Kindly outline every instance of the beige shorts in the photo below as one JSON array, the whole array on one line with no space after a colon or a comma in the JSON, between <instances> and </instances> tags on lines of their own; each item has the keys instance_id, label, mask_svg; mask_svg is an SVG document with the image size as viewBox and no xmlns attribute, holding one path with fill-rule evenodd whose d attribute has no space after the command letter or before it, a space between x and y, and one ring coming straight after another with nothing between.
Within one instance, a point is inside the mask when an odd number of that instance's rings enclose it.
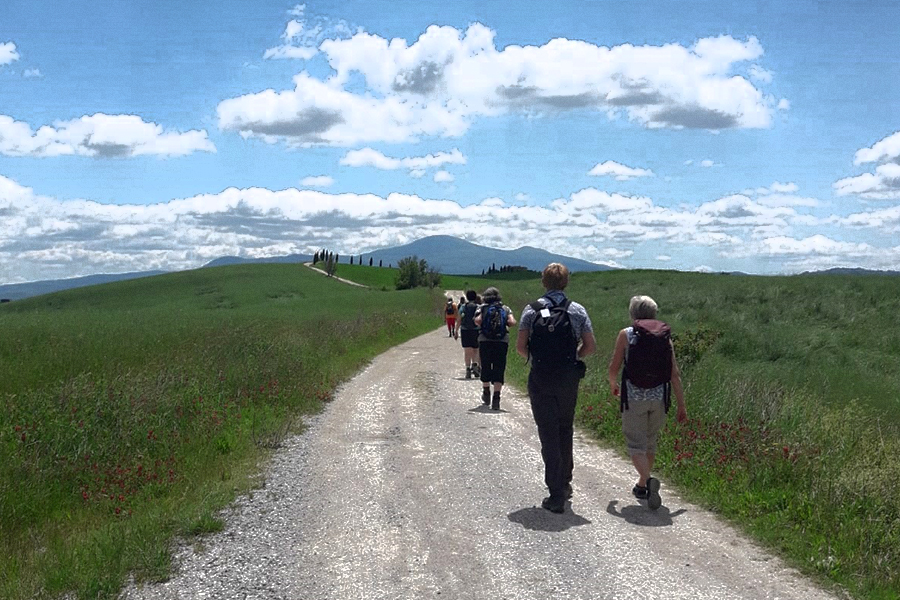
<instances>
[{"instance_id":1,"label":"beige shorts","mask_svg":"<svg viewBox=\"0 0 900 600\"><path fill-rule=\"evenodd\" d=\"M663 402L659 400L635 400L629 399L629 408L622 412L622 424L629 455L656 454L658 434L666 422L666 415Z\"/></svg>"}]
</instances>

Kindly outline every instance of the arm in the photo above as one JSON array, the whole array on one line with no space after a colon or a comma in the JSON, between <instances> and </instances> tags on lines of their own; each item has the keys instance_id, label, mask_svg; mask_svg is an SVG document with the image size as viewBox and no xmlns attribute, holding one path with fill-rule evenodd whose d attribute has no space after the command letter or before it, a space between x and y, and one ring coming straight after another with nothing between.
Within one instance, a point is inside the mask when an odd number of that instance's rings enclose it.
<instances>
[{"instance_id":1,"label":"arm","mask_svg":"<svg viewBox=\"0 0 900 600\"><path fill-rule=\"evenodd\" d=\"M581 339L581 344L577 352L577 357L581 359L592 354L596 351L596 341L593 332L583 332Z\"/></svg>"},{"instance_id":2,"label":"arm","mask_svg":"<svg viewBox=\"0 0 900 600\"><path fill-rule=\"evenodd\" d=\"M676 398L676 418L677 422L685 422L687 419L687 415L681 378L673 347L672 352L672 371L671 382L672 390Z\"/></svg>"},{"instance_id":3,"label":"arm","mask_svg":"<svg viewBox=\"0 0 900 600\"><path fill-rule=\"evenodd\" d=\"M528 349L529 331L520 329L516 340L516 352L521 356L527 360L529 356Z\"/></svg>"},{"instance_id":4,"label":"arm","mask_svg":"<svg viewBox=\"0 0 900 600\"><path fill-rule=\"evenodd\" d=\"M518 323L517 322L513 314L511 309L507 306L505 308L507 311L508 315L507 322L507 326L510 328L516 325Z\"/></svg>"},{"instance_id":5,"label":"arm","mask_svg":"<svg viewBox=\"0 0 900 600\"><path fill-rule=\"evenodd\" d=\"M618 375L624 361L625 353L627 346L627 336L624 329L619 332L617 337L614 352L609 365L608 372L608 378L611 391L614 396L619 396L620 392L619 386Z\"/></svg>"}]
</instances>

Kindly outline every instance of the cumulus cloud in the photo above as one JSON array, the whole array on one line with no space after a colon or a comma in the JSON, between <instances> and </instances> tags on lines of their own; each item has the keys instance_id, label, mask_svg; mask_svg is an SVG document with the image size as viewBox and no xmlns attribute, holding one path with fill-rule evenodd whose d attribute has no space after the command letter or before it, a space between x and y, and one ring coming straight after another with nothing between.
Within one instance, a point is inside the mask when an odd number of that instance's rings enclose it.
<instances>
[{"instance_id":1,"label":"cumulus cloud","mask_svg":"<svg viewBox=\"0 0 900 600\"><path fill-rule=\"evenodd\" d=\"M786 111L790 109L791 105L790 101L784 98L780 99L777 105L777 109L781 111Z\"/></svg>"},{"instance_id":2,"label":"cumulus cloud","mask_svg":"<svg viewBox=\"0 0 900 600\"><path fill-rule=\"evenodd\" d=\"M707 159L703 160L699 163L701 167L705 168L709 168L718 165L712 160Z\"/></svg>"},{"instance_id":3,"label":"cumulus cloud","mask_svg":"<svg viewBox=\"0 0 900 600\"><path fill-rule=\"evenodd\" d=\"M435 182L442 183L448 183L454 181L454 176L446 170L440 170L435 173L434 178L433 178Z\"/></svg>"},{"instance_id":4,"label":"cumulus cloud","mask_svg":"<svg viewBox=\"0 0 900 600\"><path fill-rule=\"evenodd\" d=\"M43 76L39 69L35 68L31 69L25 69L23 73L23 77L28 78L40 78Z\"/></svg>"},{"instance_id":5,"label":"cumulus cloud","mask_svg":"<svg viewBox=\"0 0 900 600\"><path fill-rule=\"evenodd\" d=\"M854 159L854 164L858 165L875 162L900 162L900 130L884 138L870 147L861 149L856 152Z\"/></svg>"},{"instance_id":6,"label":"cumulus cloud","mask_svg":"<svg viewBox=\"0 0 900 600\"><path fill-rule=\"evenodd\" d=\"M9 64L19 59L19 55L16 49L16 45L12 42L6 42L4 43L0 43L0 66Z\"/></svg>"},{"instance_id":7,"label":"cumulus cloud","mask_svg":"<svg viewBox=\"0 0 900 600\"><path fill-rule=\"evenodd\" d=\"M484 245L507 249L536 244L534 240L553 240L554 252L613 266L625 266L639 246L658 256L718 254L729 259L763 255L781 264L801 265L805 257L817 261L847 248L873 262L877 248L868 255L855 246L831 246L831 254L795 244L793 254L785 250L805 216L791 206L768 206L740 193L693 206L663 207L648 197L613 193L587 187L544 206L491 197L467 206L454 201L394 193L383 196L372 194L334 193L313 189L230 188L220 192L148 205L113 205L84 200L61 200L40 195L13 180L0 176L0 282L152 269L176 270L196 267L222 255L257 257L311 252L324 246L339 248L349 254L402 244L427 235L450 234ZM883 214L852 217L855 227L897 227L900 215Z\"/></svg>"},{"instance_id":8,"label":"cumulus cloud","mask_svg":"<svg viewBox=\"0 0 900 600\"><path fill-rule=\"evenodd\" d=\"M219 127L272 142L282 140L292 145L349 145L371 142L411 142L426 136L459 136L466 132L474 120L518 112L541 116L574 109L594 110L600 119L621 116L647 127L693 128L716 130L731 128L765 128L771 125L774 102L750 81L734 72L737 65L760 58L764 51L756 38L740 41L729 36L702 39L690 47L673 44L658 46L599 46L584 41L556 38L541 46L511 46L496 48L494 31L477 22L463 31L452 27L431 26L416 40L388 39L360 30L350 37L325 37L318 46L334 73L324 81L304 72L294 77L294 88L276 92L271 89L225 100L217 108ZM293 40L308 28L304 21L294 20L282 37Z\"/></svg>"},{"instance_id":9,"label":"cumulus cloud","mask_svg":"<svg viewBox=\"0 0 900 600\"><path fill-rule=\"evenodd\" d=\"M311 176L304 178L301 182L302 185L309 187L329 187L334 184L334 179L332 177L325 175L319 176Z\"/></svg>"},{"instance_id":10,"label":"cumulus cloud","mask_svg":"<svg viewBox=\"0 0 900 600\"><path fill-rule=\"evenodd\" d=\"M758 65L754 64L749 68L748 73L751 78L755 81L766 83L770 83L773 78L773 74L769 71L763 68Z\"/></svg>"},{"instance_id":11,"label":"cumulus cloud","mask_svg":"<svg viewBox=\"0 0 900 600\"><path fill-rule=\"evenodd\" d=\"M43 126L34 132L29 125L5 115L0 115L0 154L10 156L26 156L45 157L65 155L77 155L104 158L120 158L146 155L167 156L183 156L198 151L215 152L216 148L208 138L206 131L196 130L181 132L164 131L161 125L146 122L136 115L109 115L99 113L68 121L57 121L51 126Z\"/></svg>"},{"instance_id":12,"label":"cumulus cloud","mask_svg":"<svg viewBox=\"0 0 900 600\"><path fill-rule=\"evenodd\" d=\"M389 157L374 149L368 147L347 152L340 160L341 165L353 167L370 167L382 170L389 170L408 169L411 176L418 178L424 176L426 169L440 167L451 164L462 165L466 164L467 159L456 147L449 152L440 152L419 157L413 157L397 158Z\"/></svg>"},{"instance_id":13,"label":"cumulus cloud","mask_svg":"<svg viewBox=\"0 0 900 600\"><path fill-rule=\"evenodd\" d=\"M318 51L315 45L315 36L317 32L306 31L304 23L295 19L288 22L282 35L284 43L279 46L267 49L264 53L263 59L296 59L307 60L316 55ZM302 7L298 6L300 13L302 17Z\"/></svg>"},{"instance_id":14,"label":"cumulus cloud","mask_svg":"<svg viewBox=\"0 0 900 600\"><path fill-rule=\"evenodd\" d=\"M612 176L618 181L627 181L635 178L655 176L651 169L634 168L609 160L601 164L595 165L588 174L594 176Z\"/></svg>"}]
</instances>

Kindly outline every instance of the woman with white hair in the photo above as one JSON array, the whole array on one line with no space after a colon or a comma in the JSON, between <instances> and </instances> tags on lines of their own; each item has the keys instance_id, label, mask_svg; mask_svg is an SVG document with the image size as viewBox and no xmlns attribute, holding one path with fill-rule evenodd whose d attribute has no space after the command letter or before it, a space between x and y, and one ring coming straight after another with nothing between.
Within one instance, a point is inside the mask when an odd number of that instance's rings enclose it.
<instances>
[{"instance_id":1,"label":"woman with white hair","mask_svg":"<svg viewBox=\"0 0 900 600\"><path fill-rule=\"evenodd\" d=\"M665 422L671 393L675 394L677 405L676 420L683 423L687 418L682 384L668 325L656 319L658 306L652 298L643 295L631 298L628 309L633 324L619 332L608 371L609 383L613 395L621 399L622 425L628 451L640 478L632 490L635 498L647 500L648 507L654 510L661 506L660 481L651 476L656 453L658 436ZM618 378L624 362L621 385Z\"/></svg>"}]
</instances>

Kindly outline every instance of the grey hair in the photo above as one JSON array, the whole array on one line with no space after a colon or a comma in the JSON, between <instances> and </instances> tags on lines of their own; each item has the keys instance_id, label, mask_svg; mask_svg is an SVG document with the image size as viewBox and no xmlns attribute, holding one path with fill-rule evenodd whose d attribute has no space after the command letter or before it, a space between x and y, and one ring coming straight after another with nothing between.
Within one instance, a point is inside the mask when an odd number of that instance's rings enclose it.
<instances>
[{"instance_id":1,"label":"grey hair","mask_svg":"<svg viewBox=\"0 0 900 600\"><path fill-rule=\"evenodd\" d=\"M658 305L650 296L639 295L631 298L629 305L629 313L632 320L645 319L655 319L658 311Z\"/></svg>"},{"instance_id":2,"label":"grey hair","mask_svg":"<svg viewBox=\"0 0 900 600\"><path fill-rule=\"evenodd\" d=\"M495 287L491 286L486 289L485 290L482 295L483 302L487 304L495 302L502 302L501 296L499 290Z\"/></svg>"}]
</instances>

